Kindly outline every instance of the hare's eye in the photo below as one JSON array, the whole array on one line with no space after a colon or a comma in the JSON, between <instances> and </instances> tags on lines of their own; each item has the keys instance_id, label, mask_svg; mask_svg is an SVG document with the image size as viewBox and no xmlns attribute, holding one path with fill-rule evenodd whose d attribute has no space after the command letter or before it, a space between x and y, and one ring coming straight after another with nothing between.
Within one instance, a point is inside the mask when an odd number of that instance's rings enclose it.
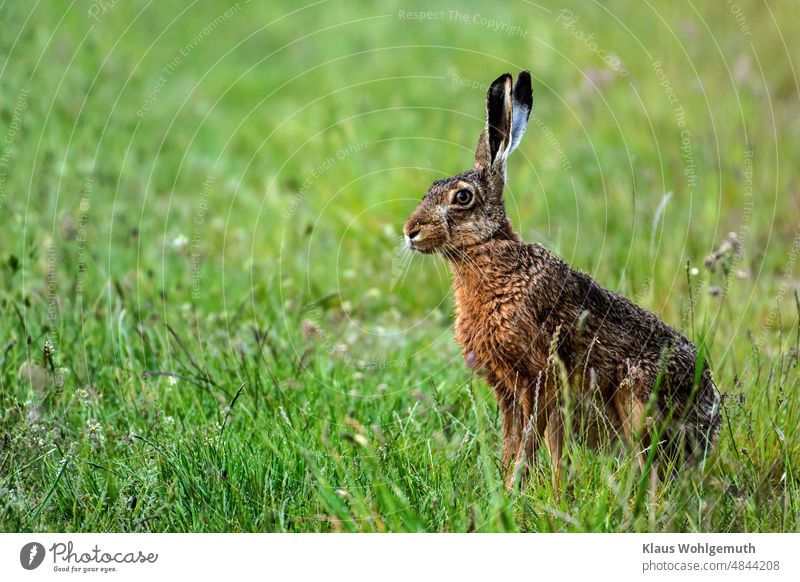
<instances>
[{"instance_id":1,"label":"hare's eye","mask_svg":"<svg viewBox=\"0 0 800 582\"><path fill-rule=\"evenodd\" d=\"M472 192L466 189L461 190L457 191L453 198L454 203L462 206L467 205L472 201L473 196Z\"/></svg>"}]
</instances>

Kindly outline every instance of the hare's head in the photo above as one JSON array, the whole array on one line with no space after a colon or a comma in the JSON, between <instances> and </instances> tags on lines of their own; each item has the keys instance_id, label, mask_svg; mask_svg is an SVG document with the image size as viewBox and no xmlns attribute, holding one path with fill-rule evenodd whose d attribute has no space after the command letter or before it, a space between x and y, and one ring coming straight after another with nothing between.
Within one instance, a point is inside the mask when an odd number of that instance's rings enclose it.
<instances>
[{"instance_id":1,"label":"hare's head","mask_svg":"<svg viewBox=\"0 0 800 582\"><path fill-rule=\"evenodd\" d=\"M486 108L486 126L479 139L473 169L455 176L434 182L404 226L405 243L412 249L425 253L440 252L448 254L511 232L505 211L503 195L507 157L518 145L525 131L532 105L531 77L528 71L522 71L512 89L512 76L506 73L493 82L487 93Z\"/></svg>"}]
</instances>

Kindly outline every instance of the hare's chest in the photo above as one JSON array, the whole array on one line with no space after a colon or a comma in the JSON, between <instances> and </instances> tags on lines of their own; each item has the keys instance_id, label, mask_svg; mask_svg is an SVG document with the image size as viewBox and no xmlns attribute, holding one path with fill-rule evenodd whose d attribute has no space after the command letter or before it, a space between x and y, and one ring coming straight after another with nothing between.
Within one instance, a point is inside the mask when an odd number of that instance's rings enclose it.
<instances>
[{"instance_id":1,"label":"hare's chest","mask_svg":"<svg viewBox=\"0 0 800 582\"><path fill-rule=\"evenodd\" d=\"M459 301L457 296L456 311L455 336L466 362L467 366L475 370L501 377L530 367L531 343L530 326L526 324L525 314L519 302L498 300L485 302Z\"/></svg>"}]
</instances>

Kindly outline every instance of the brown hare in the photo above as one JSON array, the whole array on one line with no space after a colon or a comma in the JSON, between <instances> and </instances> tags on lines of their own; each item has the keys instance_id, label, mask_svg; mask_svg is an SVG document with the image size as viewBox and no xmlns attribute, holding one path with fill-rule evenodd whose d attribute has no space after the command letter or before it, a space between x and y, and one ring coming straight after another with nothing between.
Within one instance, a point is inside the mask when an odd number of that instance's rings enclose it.
<instances>
[{"instance_id":1,"label":"brown hare","mask_svg":"<svg viewBox=\"0 0 800 582\"><path fill-rule=\"evenodd\" d=\"M512 76L506 73L493 82L487 93L486 127L479 137L473 169L433 183L403 227L407 246L422 253L441 253L452 267L456 312L455 335L468 367L480 371L496 393L502 417L504 465L508 471L507 486L512 488L533 460L540 440L544 437L554 465L554 480L558 486L565 427L561 408L565 401L595 396L609 434L624 436L629 443L643 447L637 453L641 466L652 445L656 463L668 458L685 462L703 460L713 444L720 421L719 397L708 366L691 341L648 311L597 284L591 277L570 267L539 244L524 244L506 216L503 194L507 159L523 137L532 106L531 76L524 70L512 87Z\"/></svg>"}]
</instances>

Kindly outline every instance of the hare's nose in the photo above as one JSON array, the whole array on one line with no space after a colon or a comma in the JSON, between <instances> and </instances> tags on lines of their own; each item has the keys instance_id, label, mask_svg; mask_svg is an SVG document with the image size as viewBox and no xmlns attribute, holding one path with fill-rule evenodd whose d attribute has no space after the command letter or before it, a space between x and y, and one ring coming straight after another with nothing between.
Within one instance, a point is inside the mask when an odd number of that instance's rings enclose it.
<instances>
[{"instance_id":1,"label":"hare's nose","mask_svg":"<svg viewBox=\"0 0 800 582\"><path fill-rule=\"evenodd\" d=\"M415 226L409 229L406 236L411 240L413 241L420 232L420 228Z\"/></svg>"}]
</instances>

